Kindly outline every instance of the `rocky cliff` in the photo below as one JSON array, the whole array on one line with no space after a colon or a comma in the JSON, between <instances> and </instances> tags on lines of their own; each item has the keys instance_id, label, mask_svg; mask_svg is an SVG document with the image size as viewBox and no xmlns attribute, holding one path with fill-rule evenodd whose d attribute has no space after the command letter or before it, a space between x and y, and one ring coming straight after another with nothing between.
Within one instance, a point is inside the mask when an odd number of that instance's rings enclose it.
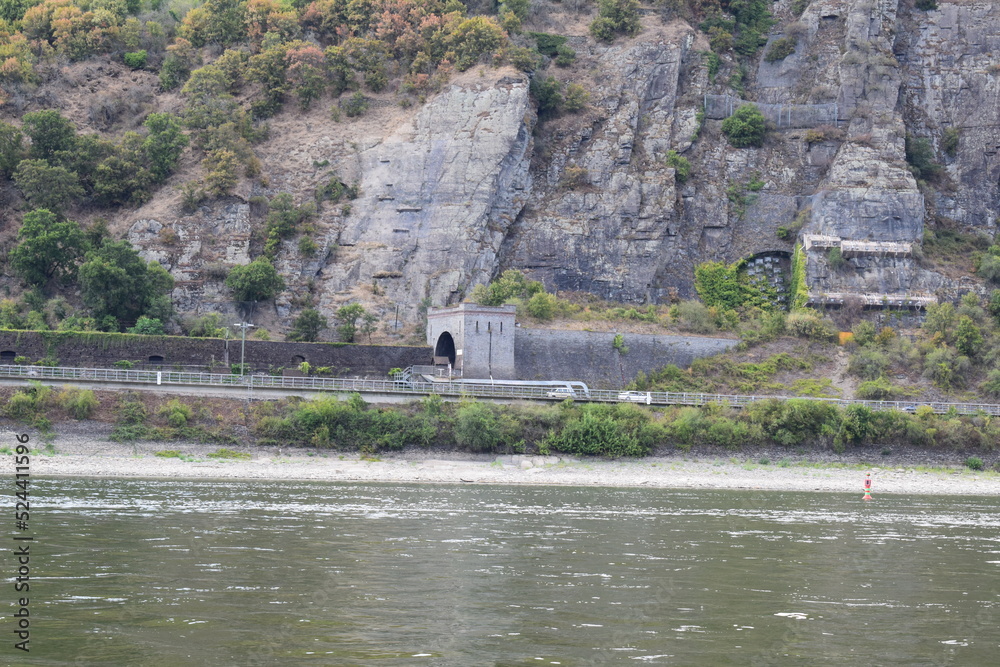
<instances>
[{"instance_id":1,"label":"rocky cliff","mask_svg":"<svg viewBox=\"0 0 1000 667\"><path fill-rule=\"evenodd\" d=\"M919 260L925 225L946 225L993 235L1000 212L1000 108L995 104L1000 86L1000 10L991 1L939 0L937 10L918 11L909 0L813 0L795 17L789 0L778 0L769 42L792 35L797 40L793 54L771 63L758 56L748 66L725 56L717 73L709 76L706 35L683 20L646 14L639 35L604 45L590 38L578 17L565 30L578 58L557 77L582 84L591 95L585 110L537 119L528 76L512 69L477 68L454 80L419 109L375 108L364 123L334 123L323 117L302 118L285 113L274 122L271 140L259 150L270 185L188 215L131 215L129 239L166 264L178 280L176 295L181 310L219 309L226 303L222 268L252 255L250 195L288 191L304 198L329 169L359 186L361 196L346 207L325 207L316 224L321 246L315 258L301 257L287 241L276 262L290 286L278 302L277 316L286 317L310 293L326 314L362 293L383 316L399 305L403 318L415 320L420 303L452 304L505 268L519 268L551 290L579 290L630 303L664 302L693 296L693 269L699 262L756 257L788 258L796 241L806 245L808 287L815 303L839 303L845 295L862 295L873 305L950 298L970 285L932 271ZM761 148L732 148L720 131L721 121L743 101L757 102L772 124ZM918 182L906 161L906 136L927 140L943 170L933 182ZM665 158L674 149L691 163L691 176L683 183ZM547 5L550 24L571 11ZM833 262L834 246L844 261Z\"/></svg>"}]
</instances>

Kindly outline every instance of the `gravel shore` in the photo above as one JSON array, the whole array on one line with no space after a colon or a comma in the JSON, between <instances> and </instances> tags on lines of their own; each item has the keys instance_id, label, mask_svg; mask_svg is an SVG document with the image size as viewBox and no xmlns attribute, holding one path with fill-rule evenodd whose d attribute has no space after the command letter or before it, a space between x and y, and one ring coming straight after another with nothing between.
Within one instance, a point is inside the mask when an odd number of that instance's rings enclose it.
<instances>
[{"instance_id":1,"label":"gravel shore","mask_svg":"<svg viewBox=\"0 0 1000 667\"><path fill-rule=\"evenodd\" d=\"M31 476L61 476L311 480L335 481L514 484L631 487L780 490L860 493L866 472L872 473L874 494L899 494L1000 495L1000 474L992 471L975 472L961 465L961 457L914 452L881 456L879 452L839 456L819 452L796 455L787 451L744 453L679 453L636 460L607 460L560 457L475 455L452 451L442 452L419 450L382 455L376 459L364 459L355 454L292 448L232 448L250 455L249 461L209 458L218 446L189 443L115 443L107 440L108 426L81 422L57 435L48 449L39 441L32 440ZM162 450L178 450L184 458L155 456ZM13 432L7 431L1 441L16 444Z\"/></svg>"}]
</instances>

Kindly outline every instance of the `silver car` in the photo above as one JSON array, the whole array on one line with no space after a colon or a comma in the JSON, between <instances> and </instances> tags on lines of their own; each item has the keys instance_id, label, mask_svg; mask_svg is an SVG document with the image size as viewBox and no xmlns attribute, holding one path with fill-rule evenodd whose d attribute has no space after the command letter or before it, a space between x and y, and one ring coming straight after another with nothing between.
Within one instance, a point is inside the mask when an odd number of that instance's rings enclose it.
<instances>
[{"instance_id":1,"label":"silver car","mask_svg":"<svg viewBox=\"0 0 1000 667\"><path fill-rule=\"evenodd\" d=\"M648 406L651 402L651 392L629 391L625 391L618 394L618 400L623 401L639 403L644 403Z\"/></svg>"},{"instance_id":2,"label":"silver car","mask_svg":"<svg viewBox=\"0 0 1000 667\"><path fill-rule=\"evenodd\" d=\"M568 399L575 399L576 395L574 391L570 389L566 388L557 388L547 392L546 396L551 398Z\"/></svg>"}]
</instances>

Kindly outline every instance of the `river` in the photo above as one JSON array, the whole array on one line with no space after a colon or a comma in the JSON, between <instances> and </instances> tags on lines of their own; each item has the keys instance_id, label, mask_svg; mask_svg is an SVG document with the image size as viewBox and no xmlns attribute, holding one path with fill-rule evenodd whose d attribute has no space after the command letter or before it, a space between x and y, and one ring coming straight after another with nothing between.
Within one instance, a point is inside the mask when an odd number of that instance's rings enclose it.
<instances>
[{"instance_id":1,"label":"river","mask_svg":"<svg viewBox=\"0 0 1000 667\"><path fill-rule=\"evenodd\" d=\"M63 478L35 480L32 487L31 653L17 652L7 631L0 658L10 665L404 665L504 667L518 665L993 665L1000 650L1000 503L996 497L879 496L863 503L860 494L551 487ZM12 630L14 558L6 558L5 630Z\"/></svg>"}]
</instances>

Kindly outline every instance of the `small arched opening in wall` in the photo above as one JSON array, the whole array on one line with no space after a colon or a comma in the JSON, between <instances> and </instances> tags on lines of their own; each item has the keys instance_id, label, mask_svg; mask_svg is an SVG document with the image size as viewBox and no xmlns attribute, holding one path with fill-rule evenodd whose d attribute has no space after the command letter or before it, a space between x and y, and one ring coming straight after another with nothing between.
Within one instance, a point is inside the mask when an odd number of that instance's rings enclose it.
<instances>
[{"instance_id":1,"label":"small arched opening in wall","mask_svg":"<svg viewBox=\"0 0 1000 667\"><path fill-rule=\"evenodd\" d=\"M150 355L148 358L148 363L155 365L160 365L164 364L165 360L164 356L160 355Z\"/></svg>"},{"instance_id":2,"label":"small arched opening in wall","mask_svg":"<svg viewBox=\"0 0 1000 667\"><path fill-rule=\"evenodd\" d=\"M299 365L306 361L305 357L301 355L294 355L292 358L291 363L294 365Z\"/></svg>"},{"instance_id":3,"label":"small arched opening in wall","mask_svg":"<svg viewBox=\"0 0 1000 667\"><path fill-rule=\"evenodd\" d=\"M791 274L791 253L781 250L758 252L747 258L743 269L751 284L757 285L761 291L767 294L778 305L787 307L788 299L788 290Z\"/></svg>"},{"instance_id":4,"label":"small arched opening in wall","mask_svg":"<svg viewBox=\"0 0 1000 667\"><path fill-rule=\"evenodd\" d=\"M0 364L7 365L13 364L17 356L15 351L5 350L0 352Z\"/></svg>"},{"instance_id":5,"label":"small arched opening in wall","mask_svg":"<svg viewBox=\"0 0 1000 667\"><path fill-rule=\"evenodd\" d=\"M454 339L450 333L446 331L439 336L435 346L434 357L446 357L449 363L454 367L456 360L456 348Z\"/></svg>"}]
</instances>

